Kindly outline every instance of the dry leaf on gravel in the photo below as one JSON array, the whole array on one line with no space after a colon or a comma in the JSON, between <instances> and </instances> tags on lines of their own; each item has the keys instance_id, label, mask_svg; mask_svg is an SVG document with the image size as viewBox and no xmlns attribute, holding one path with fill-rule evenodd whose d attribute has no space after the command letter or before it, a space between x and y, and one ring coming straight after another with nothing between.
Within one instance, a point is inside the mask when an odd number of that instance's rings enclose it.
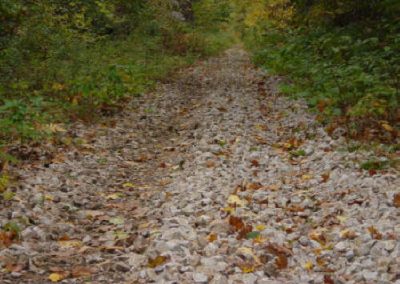
<instances>
[{"instance_id":1,"label":"dry leaf on gravel","mask_svg":"<svg viewBox=\"0 0 400 284\"><path fill-rule=\"evenodd\" d=\"M396 208L400 208L400 193L398 193L394 195L393 200L393 204Z\"/></svg>"},{"instance_id":2,"label":"dry leaf on gravel","mask_svg":"<svg viewBox=\"0 0 400 284\"><path fill-rule=\"evenodd\" d=\"M230 216L229 220L229 224L233 227L234 227L235 230L238 231L242 230L245 226L245 225L241 218L233 216Z\"/></svg>"},{"instance_id":3,"label":"dry leaf on gravel","mask_svg":"<svg viewBox=\"0 0 400 284\"><path fill-rule=\"evenodd\" d=\"M368 226L368 230L372 238L376 240L381 240L383 236L382 235L374 226L370 226L369 228Z\"/></svg>"},{"instance_id":4,"label":"dry leaf on gravel","mask_svg":"<svg viewBox=\"0 0 400 284\"><path fill-rule=\"evenodd\" d=\"M158 256L154 258L149 258L148 263L148 267L151 268L156 268L156 267L164 264L169 259L165 256Z\"/></svg>"},{"instance_id":5,"label":"dry leaf on gravel","mask_svg":"<svg viewBox=\"0 0 400 284\"><path fill-rule=\"evenodd\" d=\"M228 204L233 205L231 206L244 207L246 206L248 202L245 200L239 198L239 196L235 195L230 195L228 199Z\"/></svg>"}]
</instances>

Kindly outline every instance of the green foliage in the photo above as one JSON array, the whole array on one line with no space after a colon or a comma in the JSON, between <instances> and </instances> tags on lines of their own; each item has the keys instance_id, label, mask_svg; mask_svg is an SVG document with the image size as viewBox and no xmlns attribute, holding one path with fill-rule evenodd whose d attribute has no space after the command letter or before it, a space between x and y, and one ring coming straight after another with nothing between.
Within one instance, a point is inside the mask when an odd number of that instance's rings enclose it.
<instances>
[{"instance_id":1,"label":"green foliage","mask_svg":"<svg viewBox=\"0 0 400 284\"><path fill-rule=\"evenodd\" d=\"M67 1L45 0L41 1L5 0L0 3L0 141L7 143L11 141L26 141L45 138L47 134L44 126L50 123L66 122L77 119L90 120L112 109L119 109L120 103L130 96L140 95L153 86L158 79L166 76L178 67L191 62L196 58L216 53L231 43L230 37L223 29L224 17L228 17L227 6L209 0L196 1L196 8L192 9L191 1L139 0L107 0ZM197 22L183 21L174 18L172 14L179 11L193 15ZM208 14L202 13L197 7L210 7L213 23L209 24ZM213 2L213 6L206 6Z\"/></svg>"},{"instance_id":2,"label":"green foliage","mask_svg":"<svg viewBox=\"0 0 400 284\"><path fill-rule=\"evenodd\" d=\"M254 61L270 72L287 77L287 82L281 86L281 91L297 98L305 98L311 107L317 111L321 120L327 123L335 121L346 122L352 135L357 135L369 127L379 127L384 121L396 126L400 118L399 108L400 100L400 23L394 11L400 11L399 1L326 1L318 0L312 1L294 0L290 2L294 8L293 17L287 17L287 26L277 25L268 15L256 21L242 20L243 37L247 45L254 53ZM279 0L258 0L270 4ZM390 128L386 126L386 132Z\"/></svg>"},{"instance_id":3,"label":"green foliage","mask_svg":"<svg viewBox=\"0 0 400 284\"><path fill-rule=\"evenodd\" d=\"M377 160L373 159L375 160L369 160L365 162L361 163L360 167L364 170L382 170L388 167L390 163L388 162L390 161L383 161Z\"/></svg>"}]
</instances>

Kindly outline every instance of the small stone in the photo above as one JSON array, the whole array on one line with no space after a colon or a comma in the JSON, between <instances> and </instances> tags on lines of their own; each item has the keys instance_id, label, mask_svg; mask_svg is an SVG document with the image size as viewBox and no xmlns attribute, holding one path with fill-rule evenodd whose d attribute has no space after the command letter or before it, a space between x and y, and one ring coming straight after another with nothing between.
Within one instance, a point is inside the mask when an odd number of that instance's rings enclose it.
<instances>
[{"instance_id":1,"label":"small stone","mask_svg":"<svg viewBox=\"0 0 400 284\"><path fill-rule=\"evenodd\" d=\"M346 252L345 256L348 261L352 261L354 259L355 255L354 251L352 250L350 250Z\"/></svg>"},{"instance_id":2,"label":"small stone","mask_svg":"<svg viewBox=\"0 0 400 284\"><path fill-rule=\"evenodd\" d=\"M390 252L394 250L396 246L397 242L394 240L388 240L390 241L385 241L384 246L385 250L389 251Z\"/></svg>"},{"instance_id":3,"label":"small stone","mask_svg":"<svg viewBox=\"0 0 400 284\"><path fill-rule=\"evenodd\" d=\"M299 243L303 246L308 246L309 244L309 240L306 236L302 236L301 238L300 236Z\"/></svg>"},{"instance_id":4,"label":"small stone","mask_svg":"<svg viewBox=\"0 0 400 284\"><path fill-rule=\"evenodd\" d=\"M230 229L230 228L229 224L225 221L221 220L214 220L210 225L210 231L214 233L220 234L224 233L228 233Z\"/></svg>"},{"instance_id":5,"label":"small stone","mask_svg":"<svg viewBox=\"0 0 400 284\"><path fill-rule=\"evenodd\" d=\"M338 243L334 246L334 250L338 251L339 252L344 252L346 251L348 247L348 243L346 241L342 241Z\"/></svg>"},{"instance_id":6,"label":"small stone","mask_svg":"<svg viewBox=\"0 0 400 284\"><path fill-rule=\"evenodd\" d=\"M223 275L219 274L215 274L213 277L213 278L210 282L210 284L226 284L228 283L228 279Z\"/></svg>"},{"instance_id":7,"label":"small stone","mask_svg":"<svg viewBox=\"0 0 400 284\"><path fill-rule=\"evenodd\" d=\"M378 276L378 272L367 271L363 271L362 274L364 279L367 281L377 280Z\"/></svg>"},{"instance_id":8,"label":"small stone","mask_svg":"<svg viewBox=\"0 0 400 284\"><path fill-rule=\"evenodd\" d=\"M131 269L131 267L124 263L120 262L119 262L115 264L114 263L114 268L116 271L125 272L129 272Z\"/></svg>"},{"instance_id":9,"label":"small stone","mask_svg":"<svg viewBox=\"0 0 400 284\"><path fill-rule=\"evenodd\" d=\"M203 273L193 273L193 279L195 283L207 283L208 281L208 276Z\"/></svg>"},{"instance_id":10,"label":"small stone","mask_svg":"<svg viewBox=\"0 0 400 284\"><path fill-rule=\"evenodd\" d=\"M257 280L257 276L254 274L244 274L242 277L243 284L255 284Z\"/></svg>"}]
</instances>

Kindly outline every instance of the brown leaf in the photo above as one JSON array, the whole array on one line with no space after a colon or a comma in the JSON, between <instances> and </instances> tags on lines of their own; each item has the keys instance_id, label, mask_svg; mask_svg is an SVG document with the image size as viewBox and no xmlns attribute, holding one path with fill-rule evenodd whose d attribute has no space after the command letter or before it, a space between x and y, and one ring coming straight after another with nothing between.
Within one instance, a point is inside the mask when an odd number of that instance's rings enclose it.
<instances>
[{"instance_id":1,"label":"brown leaf","mask_svg":"<svg viewBox=\"0 0 400 284\"><path fill-rule=\"evenodd\" d=\"M246 184L246 189L251 190L258 190L262 188L263 186L259 183L250 183Z\"/></svg>"},{"instance_id":2,"label":"brown leaf","mask_svg":"<svg viewBox=\"0 0 400 284\"><path fill-rule=\"evenodd\" d=\"M341 238L348 239L355 239L358 235L353 231L349 229L345 229L347 230L343 230L340 234Z\"/></svg>"},{"instance_id":3,"label":"brown leaf","mask_svg":"<svg viewBox=\"0 0 400 284\"><path fill-rule=\"evenodd\" d=\"M72 277L74 278L87 277L91 276L93 272L91 268L87 267L79 266L72 269Z\"/></svg>"},{"instance_id":4,"label":"brown leaf","mask_svg":"<svg viewBox=\"0 0 400 284\"><path fill-rule=\"evenodd\" d=\"M275 263L278 269L284 269L288 267L288 260L286 256L283 254L281 253L277 255L277 259L276 259Z\"/></svg>"},{"instance_id":5,"label":"brown leaf","mask_svg":"<svg viewBox=\"0 0 400 284\"><path fill-rule=\"evenodd\" d=\"M236 231L238 231L242 230L245 226L245 225L241 218L233 216L230 216L229 220L229 224L233 227L234 227Z\"/></svg>"},{"instance_id":6,"label":"brown leaf","mask_svg":"<svg viewBox=\"0 0 400 284\"><path fill-rule=\"evenodd\" d=\"M313 240L318 242L319 243L324 246L326 244L327 240L323 232L317 231L313 231L308 234L309 238Z\"/></svg>"},{"instance_id":7,"label":"brown leaf","mask_svg":"<svg viewBox=\"0 0 400 284\"><path fill-rule=\"evenodd\" d=\"M253 229L251 225L246 225L243 229L239 231L239 233L237 237L238 240L246 238L247 234L253 231Z\"/></svg>"},{"instance_id":8,"label":"brown leaf","mask_svg":"<svg viewBox=\"0 0 400 284\"><path fill-rule=\"evenodd\" d=\"M335 284L333 279L328 275L324 275L324 284Z\"/></svg>"},{"instance_id":9,"label":"brown leaf","mask_svg":"<svg viewBox=\"0 0 400 284\"><path fill-rule=\"evenodd\" d=\"M255 271L255 266L252 264L241 264L243 265L239 265L239 267L242 271L244 273L251 273Z\"/></svg>"},{"instance_id":10,"label":"brown leaf","mask_svg":"<svg viewBox=\"0 0 400 284\"><path fill-rule=\"evenodd\" d=\"M375 227L371 226L372 227L368 227L368 230L372 238L377 240L381 240L383 236L382 235Z\"/></svg>"},{"instance_id":11,"label":"brown leaf","mask_svg":"<svg viewBox=\"0 0 400 284\"><path fill-rule=\"evenodd\" d=\"M218 237L215 233L211 233L208 237L208 241L211 242L213 242L217 240L218 238Z\"/></svg>"},{"instance_id":12,"label":"brown leaf","mask_svg":"<svg viewBox=\"0 0 400 284\"><path fill-rule=\"evenodd\" d=\"M148 267L150 268L154 268L158 266L162 265L167 261L167 257L163 256L156 256L158 257L153 258L155 259L149 258L148 263Z\"/></svg>"},{"instance_id":13,"label":"brown leaf","mask_svg":"<svg viewBox=\"0 0 400 284\"><path fill-rule=\"evenodd\" d=\"M206 162L206 166L209 168L212 168L216 166L215 162L210 160Z\"/></svg>"},{"instance_id":14,"label":"brown leaf","mask_svg":"<svg viewBox=\"0 0 400 284\"><path fill-rule=\"evenodd\" d=\"M303 207L296 205L291 205L290 207L286 207L285 209L290 212L304 212L305 209Z\"/></svg>"},{"instance_id":15,"label":"brown leaf","mask_svg":"<svg viewBox=\"0 0 400 284\"><path fill-rule=\"evenodd\" d=\"M252 160L251 163L253 167L259 167L260 166L259 161L255 160Z\"/></svg>"},{"instance_id":16,"label":"brown leaf","mask_svg":"<svg viewBox=\"0 0 400 284\"><path fill-rule=\"evenodd\" d=\"M325 183L329 180L330 176L330 173L328 172L326 173L325 173L321 175L322 179L322 182Z\"/></svg>"},{"instance_id":17,"label":"brown leaf","mask_svg":"<svg viewBox=\"0 0 400 284\"><path fill-rule=\"evenodd\" d=\"M24 269L24 265L22 264L10 263L6 263L5 265L5 269L9 272L11 273L12 272L20 272Z\"/></svg>"},{"instance_id":18,"label":"brown leaf","mask_svg":"<svg viewBox=\"0 0 400 284\"><path fill-rule=\"evenodd\" d=\"M400 208L400 193L398 193L394 195L393 200L393 204L396 208Z\"/></svg>"},{"instance_id":19,"label":"brown leaf","mask_svg":"<svg viewBox=\"0 0 400 284\"><path fill-rule=\"evenodd\" d=\"M268 243L266 246L267 251L271 253L276 255L283 254L287 256L291 256L292 254L291 250L283 246L273 243Z\"/></svg>"},{"instance_id":20,"label":"brown leaf","mask_svg":"<svg viewBox=\"0 0 400 284\"><path fill-rule=\"evenodd\" d=\"M12 231L8 232L0 232L0 248L3 247L9 247L13 242L16 238L17 236L15 232L11 232Z\"/></svg>"}]
</instances>

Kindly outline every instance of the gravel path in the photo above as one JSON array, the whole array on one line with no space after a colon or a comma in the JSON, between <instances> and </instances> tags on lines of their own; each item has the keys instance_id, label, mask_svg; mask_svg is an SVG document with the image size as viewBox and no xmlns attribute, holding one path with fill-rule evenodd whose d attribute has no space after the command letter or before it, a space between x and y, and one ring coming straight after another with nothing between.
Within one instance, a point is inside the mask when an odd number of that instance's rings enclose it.
<instances>
[{"instance_id":1,"label":"gravel path","mask_svg":"<svg viewBox=\"0 0 400 284\"><path fill-rule=\"evenodd\" d=\"M63 283L243 283L400 283L400 174L393 169L375 173L361 170L360 162L368 160L373 153L362 151L350 153L344 140L330 138L307 111L304 104L278 96L275 89L278 79L264 75L252 66L246 53L236 47L218 58L214 58L182 71L169 81L161 84L155 92L132 102L120 116L109 119L107 124L89 127L77 124L72 133L74 145L52 157L51 161L34 163L19 169L20 184L13 201L1 201L0 224L16 224L21 228L20 239L9 242L0 239L0 283L44 283L52 281Z\"/></svg>"}]
</instances>

